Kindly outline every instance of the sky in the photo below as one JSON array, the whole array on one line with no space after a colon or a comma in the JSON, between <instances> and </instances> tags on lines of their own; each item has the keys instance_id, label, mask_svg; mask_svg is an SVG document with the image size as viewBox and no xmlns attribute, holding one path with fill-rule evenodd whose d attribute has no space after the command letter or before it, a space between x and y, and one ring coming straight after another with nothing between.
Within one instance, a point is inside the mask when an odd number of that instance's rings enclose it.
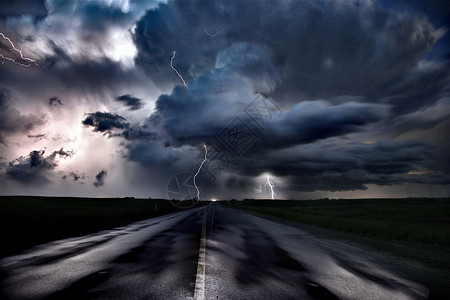
<instances>
[{"instance_id":1,"label":"sky","mask_svg":"<svg viewBox=\"0 0 450 300\"><path fill-rule=\"evenodd\" d=\"M232 199L255 198L296 199L394 197L450 197L450 191L450 83L449 78L450 42L450 6L446 0L418 1L357 0L210 1L74 0L7 0L0 3L0 194L97 197L129 197L190 199L199 195L201 199Z\"/></svg>"}]
</instances>

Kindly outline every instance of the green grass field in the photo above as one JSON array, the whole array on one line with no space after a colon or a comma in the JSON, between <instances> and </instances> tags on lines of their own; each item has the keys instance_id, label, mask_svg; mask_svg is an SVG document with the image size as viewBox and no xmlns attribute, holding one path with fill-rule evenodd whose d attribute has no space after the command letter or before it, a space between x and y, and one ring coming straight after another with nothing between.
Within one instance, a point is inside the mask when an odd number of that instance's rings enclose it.
<instances>
[{"instance_id":1,"label":"green grass field","mask_svg":"<svg viewBox=\"0 0 450 300\"><path fill-rule=\"evenodd\" d=\"M308 224L382 241L387 242L387 244L398 245L397 250L403 246L403 250L399 252L401 255L416 259L434 267L450 269L450 199L417 199L359 199L291 201L256 200L230 201L226 205L299 223Z\"/></svg>"},{"instance_id":2,"label":"green grass field","mask_svg":"<svg viewBox=\"0 0 450 300\"><path fill-rule=\"evenodd\" d=\"M50 197L14 196L1 196L0 201L0 232L1 238L0 257L6 256L39 244L59 239L88 234L101 230L111 228L132 222L177 211L179 210L167 200L153 199L113 198L72 198Z\"/></svg>"}]
</instances>

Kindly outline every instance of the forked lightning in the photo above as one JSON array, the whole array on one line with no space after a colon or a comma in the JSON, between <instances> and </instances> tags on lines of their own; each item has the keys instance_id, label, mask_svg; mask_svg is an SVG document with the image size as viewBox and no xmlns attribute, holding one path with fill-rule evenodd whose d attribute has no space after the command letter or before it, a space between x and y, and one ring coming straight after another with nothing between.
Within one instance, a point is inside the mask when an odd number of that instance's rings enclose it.
<instances>
[{"instance_id":1,"label":"forked lightning","mask_svg":"<svg viewBox=\"0 0 450 300\"><path fill-rule=\"evenodd\" d=\"M274 199L274 194L275 196L274 189L277 186L271 181L269 176L267 176L266 179L265 187L269 187L271 191L271 197L273 201Z\"/></svg>"},{"instance_id":2,"label":"forked lightning","mask_svg":"<svg viewBox=\"0 0 450 300\"><path fill-rule=\"evenodd\" d=\"M173 61L175 57L176 53L176 51L173 51L173 54L171 58L170 63L171 68L175 71L178 76L182 81L185 87L187 86L185 81L183 77L182 76L173 65Z\"/></svg>"},{"instance_id":3,"label":"forked lightning","mask_svg":"<svg viewBox=\"0 0 450 300\"><path fill-rule=\"evenodd\" d=\"M196 183L196 178L197 176L200 172L202 168L204 163L206 162L207 158L207 154L208 152L207 147L208 146L204 145L205 152L204 157L204 159L200 165L198 169L196 174L194 175L193 179L193 183L197 191L197 200L200 200L200 192L198 187Z\"/></svg>"},{"instance_id":4,"label":"forked lightning","mask_svg":"<svg viewBox=\"0 0 450 300\"><path fill-rule=\"evenodd\" d=\"M0 31L0 36L4 39L8 41L12 47L13 50L20 54L21 59L25 61L29 61L31 63L27 64L23 64L14 60L13 58L5 56L4 55L0 53L0 57L3 59L9 60L15 64L25 67L30 67L32 63L38 66L38 65L35 60L32 59L27 57L23 56L21 49L17 49L12 41L6 36L2 33Z\"/></svg>"}]
</instances>

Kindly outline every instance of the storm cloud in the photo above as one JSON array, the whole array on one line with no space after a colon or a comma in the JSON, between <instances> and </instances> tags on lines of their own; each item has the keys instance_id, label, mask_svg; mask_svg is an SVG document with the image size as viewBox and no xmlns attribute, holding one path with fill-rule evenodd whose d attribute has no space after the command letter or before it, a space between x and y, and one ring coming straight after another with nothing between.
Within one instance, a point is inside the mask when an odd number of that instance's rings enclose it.
<instances>
[{"instance_id":1,"label":"storm cloud","mask_svg":"<svg viewBox=\"0 0 450 300\"><path fill-rule=\"evenodd\" d=\"M107 172L106 170L102 170L95 176L96 180L93 184L96 188L103 186L104 184L105 177L107 176Z\"/></svg>"},{"instance_id":2,"label":"storm cloud","mask_svg":"<svg viewBox=\"0 0 450 300\"><path fill-rule=\"evenodd\" d=\"M259 154L255 158L259 162L257 166L252 167L243 159L238 161L235 171L247 176L257 176L262 173L269 171L276 176L286 176L291 178L294 185L300 190L328 190L332 191L345 190L365 189L364 184L372 183L380 185L392 185L410 181L430 183L429 177L416 175L428 172L418 172L434 170L434 166L430 163L433 156L431 147L419 141L412 141L398 142L387 140L382 140L372 144L350 143L343 141L340 145L329 140L321 141L323 142L289 148L266 154ZM441 175L441 180L446 177ZM440 183L439 179L435 183Z\"/></svg>"},{"instance_id":3,"label":"storm cloud","mask_svg":"<svg viewBox=\"0 0 450 300\"><path fill-rule=\"evenodd\" d=\"M237 118L245 123L247 127L268 141L262 149L277 148L312 142L322 139L346 134L359 131L367 124L378 122L389 115L390 106L383 104L356 102L354 97L341 97L340 101L328 100L303 101L283 109L277 108L278 111L265 122L265 132L261 132L248 109L263 105L265 96L263 92L270 92L275 86L279 77L265 48L239 43L233 45L219 53L215 69L209 72L204 72L196 80L186 87L180 86L175 87L171 95L161 95L157 101L155 113L148 119L149 128L158 132L161 138L166 139L167 143L176 146L207 143L230 125ZM247 54L240 49L246 49L251 55Z\"/></svg>"},{"instance_id":4,"label":"storm cloud","mask_svg":"<svg viewBox=\"0 0 450 300\"><path fill-rule=\"evenodd\" d=\"M86 126L90 126L94 127L93 132L101 132L107 134L107 133L111 134L113 130L119 129L123 129L128 128L129 124L125 122L125 118L116 114L113 114L105 112L97 112L93 113L87 113L85 118L81 123Z\"/></svg>"},{"instance_id":5,"label":"storm cloud","mask_svg":"<svg viewBox=\"0 0 450 300\"><path fill-rule=\"evenodd\" d=\"M83 184L85 183L81 180L84 180L86 177L84 173L80 174L78 172L74 171L73 171L68 174L64 175L63 175L62 179L65 180L72 179L72 181L77 182L81 184Z\"/></svg>"},{"instance_id":6,"label":"storm cloud","mask_svg":"<svg viewBox=\"0 0 450 300\"><path fill-rule=\"evenodd\" d=\"M123 102L128 108L129 106L129 110L133 111L134 110L138 110L142 108L143 104L141 99L134 97L130 95L127 94L117 97L115 100L119 102Z\"/></svg>"},{"instance_id":7,"label":"storm cloud","mask_svg":"<svg viewBox=\"0 0 450 300\"><path fill-rule=\"evenodd\" d=\"M139 51L136 61L156 82L178 84L179 80L174 72L167 67L168 58L175 49L177 53L175 64L178 71L189 81L216 66L219 53L234 43L244 42L253 45L263 45L272 56L276 70L280 73L281 81L273 92L279 102L289 103L312 98L328 98L340 95L364 95L367 101L387 102L395 106L398 111L411 110L437 101L439 91L448 83L449 69L443 66L436 70L419 67L418 63L421 57L445 33L444 29L435 28L427 20L414 16L410 16L364 1L357 7L351 2L330 1L320 4L315 1L284 1L280 3L269 1L222 1L206 2L200 1L170 1L147 13L137 24L134 38ZM254 52L242 47L241 54L251 56ZM219 33L213 38L204 31ZM427 95L427 102L423 101L423 95Z\"/></svg>"},{"instance_id":8,"label":"storm cloud","mask_svg":"<svg viewBox=\"0 0 450 300\"><path fill-rule=\"evenodd\" d=\"M63 105L62 100L57 97L56 96L54 97L49 98L49 104L50 106L54 106Z\"/></svg>"},{"instance_id":9,"label":"storm cloud","mask_svg":"<svg viewBox=\"0 0 450 300\"><path fill-rule=\"evenodd\" d=\"M72 151L67 151L62 148L54 151L46 157L45 150L32 150L29 155L25 157L21 156L10 162L9 163L6 168L6 174L9 179L26 184L48 184L52 181L48 178L52 175L51 171L55 169L58 165L58 159L64 159L73 156L74 152Z\"/></svg>"},{"instance_id":10,"label":"storm cloud","mask_svg":"<svg viewBox=\"0 0 450 300\"><path fill-rule=\"evenodd\" d=\"M37 140L47 139L48 137L48 135L46 134L38 134L30 135L31 134L27 135L28 138L33 139L36 141Z\"/></svg>"},{"instance_id":11,"label":"storm cloud","mask_svg":"<svg viewBox=\"0 0 450 300\"><path fill-rule=\"evenodd\" d=\"M26 16L30 16L37 19L41 19L47 16L48 12L45 4L45 0L5 0L0 2L0 18L15 17Z\"/></svg>"},{"instance_id":12,"label":"storm cloud","mask_svg":"<svg viewBox=\"0 0 450 300\"><path fill-rule=\"evenodd\" d=\"M4 178L20 183L49 181L57 171L61 191L82 187L68 182L81 182L83 174L97 175L92 185L84 185L83 193L117 195L119 187L126 193L167 197L167 182L177 174L192 176L204 158L206 145L209 157L198 177L203 197L267 197L261 187L261 180L269 176L276 185L276 197L301 197L305 195L334 195L346 192L350 195L383 196L385 190L412 191L410 196L423 195L421 189L447 195L450 175L448 134L450 127L449 115L450 95L448 12L441 3L435 5L425 1L348 1L206 1L202 0L136 1L66 1L48 0L43 12L42 1L23 1L0 14L0 27L38 64L27 67L5 61L0 70L0 80L5 88L0 89L0 140L6 151L1 155L13 164L3 164ZM57 164L64 154L46 155L42 150L19 156L33 149L56 149L61 147L78 151L73 163ZM113 173L111 184L105 185L106 169ZM2 53L10 54L11 49L1 43ZM101 154L91 150L102 148Z\"/></svg>"}]
</instances>

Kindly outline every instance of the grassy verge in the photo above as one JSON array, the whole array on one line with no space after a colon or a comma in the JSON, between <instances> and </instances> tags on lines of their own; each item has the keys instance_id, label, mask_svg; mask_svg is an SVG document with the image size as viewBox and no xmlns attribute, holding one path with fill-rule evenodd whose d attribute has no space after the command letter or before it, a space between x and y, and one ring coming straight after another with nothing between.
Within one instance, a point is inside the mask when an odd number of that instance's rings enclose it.
<instances>
[{"instance_id":1,"label":"grassy verge","mask_svg":"<svg viewBox=\"0 0 450 300\"><path fill-rule=\"evenodd\" d=\"M308 224L343 232L384 242L383 249L404 257L410 258L435 268L450 270L450 199L366 199L354 200L344 199L340 200L283 201L261 200L229 201L226 205L299 223ZM377 248L380 248L381 243L377 243Z\"/></svg>"},{"instance_id":2,"label":"grassy verge","mask_svg":"<svg viewBox=\"0 0 450 300\"><path fill-rule=\"evenodd\" d=\"M73 198L51 197L11 196L2 196L0 200L0 234L1 238L0 257L6 256L31 247L35 245L59 239L82 235L110 228L131 222L166 214L179 210L167 200L153 199L115 198Z\"/></svg>"}]
</instances>

